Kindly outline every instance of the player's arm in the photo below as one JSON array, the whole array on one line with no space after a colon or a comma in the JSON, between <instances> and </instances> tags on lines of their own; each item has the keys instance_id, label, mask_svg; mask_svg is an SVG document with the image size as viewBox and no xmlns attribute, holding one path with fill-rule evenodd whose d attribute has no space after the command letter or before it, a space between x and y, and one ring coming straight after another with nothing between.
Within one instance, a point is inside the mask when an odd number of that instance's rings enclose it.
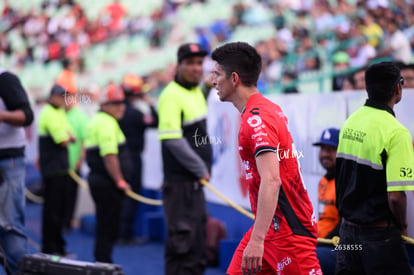
<instances>
[{"instance_id":1,"label":"player's arm","mask_svg":"<svg viewBox=\"0 0 414 275\"><path fill-rule=\"evenodd\" d=\"M108 173L120 189L128 189L129 187L124 178L121 170L119 161L118 156L117 154L108 154L103 157L104 164L106 169Z\"/></svg>"},{"instance_id":2,"label":"player's arm","mask_svg":"<svg viewBox=\"0 0 414 275\"><path fill-rule=\"evenodd\" d=\"M125 179L121 169L119 160L118 155L118 144L116 136L116 131L114 128L110 129L101 127L100 131L98 141L99 139L98 147L99 145L100 155L103 159L104 165L108 173L115 183L116 183L117 187L123 190L130 188ZM114 125L108 125L109 127Z\"/></svg>"},{"instance_id":3,"label":"player's arm","mask_svg":"<svg viewBox=\"0 0 414 275\"><path fill-rule=\"evenodd\" d=\"M255 221L254 223L250 240L245 250L244 250L242 267L252 271L261 269L265 237L268 231L275 213L278 202L278 200L281 183L279 171L279 163L276 152L270 151L265 151L256 156L256 164L261 180L258 195L257 211Z\"/></svg>"},{"instance_id":4,"label":"player's arm","mask_svg":"<svg viewBox=\"0 0 414 275\"><path fill-rule=\"evenodd\" d=\"M406 235L407 231L406 212L407 203L406 199L406 195L404 191L395 191L393 192L388 192L388 200L391 212L392 212L394 219L397 224L398 227L402 230L402 234Z\"/></svg>"}]
</instances>

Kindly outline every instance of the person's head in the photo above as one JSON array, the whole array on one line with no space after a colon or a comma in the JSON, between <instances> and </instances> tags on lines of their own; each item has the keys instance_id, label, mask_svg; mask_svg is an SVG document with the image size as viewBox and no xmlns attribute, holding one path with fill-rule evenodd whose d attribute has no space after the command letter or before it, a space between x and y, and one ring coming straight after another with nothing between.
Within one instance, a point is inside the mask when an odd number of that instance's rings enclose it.
<instances>
[{"instance_id":1,"label":"person's head","mask_svg":"<svg viewBox=\"0 0 414 275\"><path fill-rule=\"evenodd\" d=\"M402 68L401 69L401 73L404 78L404 86L407 88L414 88L414 64L408 64L410 65L406 65Z\"/></svg>"},{"instance_id":2,"label":"person's head","mask_svg":"<svg viewBox=\"0 0 414 275\"><path fill-rule=\"evenodd\" d=\"M203 76L203 65L204 57L209 53L203 49L201 45L196 43L187 43L181 45L178 50L177 55L178 62L176 70L176 80L187 87L191 88L198 86Z\"/></svg>"},{"instance_id":3,"label":"person's head","mask_svg":"<svg viewBox=\"0 0 414 275\"><path fill-rule=\"evenodd\" d=\"M319 141L312 145L320 147L319 154L319 160L323 168L330 172L334 172L336 163L336 156L339 139L339 129L335 128L326 128L322 133Z\"/></svg>"},{"instance_id":4,"label":"person's head","mask_svg":"<svg viewBox=\"0 0 414 275\"><path fill-rule=\"evenodd\" d=\"M349 68L349 63L350 59L349 54L343 51L337 51L333 56L333 60L335 72L336 71L344 70Z\"/></svg>"},{"instance_id":5,"label":"person's head","mask_svg":"<svg viewBox=\"0 0 414 275\"><path fill-rule=\"evenodd\" d=\"M214 70L213 85L217 88L221 101L227 101L237 87L237 86L241 85L245 87L256 87L261 70L262 64L261 57L258 53L255 48L248 44L243 42L234 42L232 43L228 43L215 49L212 54L212 59L216 62Z\"/></svg>"},{"instance_id":6,"label":"person's head","mask_svg":"<svg viewBox=\"0 0 414 275\"><path fill-rule=\"evenodd\" d=\"M402 87L404 83L404 80L397 65L393 62L381 62L369 66L365 73L365 78L366 90L368 94L368 98L374 100L379 101L385 103L397 103L401 100L402 92Z\"/></svg>"},{"instance_id":7,"label":"person's head","mask_svg":"<svg viewBox=\"0 0 414 275\"><path fill-rule=\"evenodd\" d=\"M367 68L368 67L364 67L360 69L359 69L353 73L354 82L355 88L355 90L364 90L366 89L365 80L365 72Z\"/></svg>"},{"instance_id":8,"label":"person's head","mask_svg":"<svg viewBox=\"0 0 414 275\"><path fill-rule=\"evenodd\" d=\"M65 100L66 90L61 86L57 84L54 84L51 89L50 91L49 100L50 103L55 106L61 108L65 107L66 102Z\"/></svg>"},{"instance_id":9,"label":"person's head","mask_svg":"<svg viewBox=\"0 0 414 275\"><path fill-rule=\"evenodd\" d=\"M398 24L395 18L389 18L386 25L386 28L389 33L392 34L398 30Z\"/></svg>"},{"instance_id":10,"label":"person's head","mask_svg":"<svg viewBox=\"0 0 414 275\"><path fill-rule=\"evenodd\" d=\"M112 116L116 119L118 120L122 118L124 114L125 110L125 106L124 102L125 98L124 94L121 88L116 85L112 83L111 83L102 91L101 96L99 100L101 108L102 111L107 113Z\"/></svg>"},{"instance_id":11,"label":"person's head","mask_svg":"<svg viewBox=\"0 0 414 275\"><path fill-rule=\"evenodd\" d=\"M77 66L77 62L76 64L75 60L72 60L68 58L66 58L61 61L62 63L62 67L66 70L75 71Z\"/></svg>"},{"instance_id":12,"label":"person's head","mask_svg":"<svg viewBox=\"0 0 414 275\"><path fill-rule=\"evenodd\" d=\"M133 101L137 99L142 97L143 93L143 88L144 82L142 78L137 75L133 74L127 74L122 78L121 87L125 96L129 101Z\"/></svg>"}]
</instances>

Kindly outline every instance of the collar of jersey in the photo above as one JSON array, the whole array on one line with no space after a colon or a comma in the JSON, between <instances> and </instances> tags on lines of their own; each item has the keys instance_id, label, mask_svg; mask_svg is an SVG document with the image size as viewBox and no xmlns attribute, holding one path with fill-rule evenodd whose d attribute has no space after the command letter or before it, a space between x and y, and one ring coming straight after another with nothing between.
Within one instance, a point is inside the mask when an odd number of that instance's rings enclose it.
<instances>
[{"instance_id":1,"label":"collar of jersey","mask_svg":"<svg viewBox=\"0 0 414 275\"><path fill-rule=\"evenodd\" d=\"M370 99L367 99L365 105L366 106L367 106L379 109L384 110L388 112L395 117L395 114L392 108L391 108L387 105L385 103Z\"/></svg>"}]
</instances>

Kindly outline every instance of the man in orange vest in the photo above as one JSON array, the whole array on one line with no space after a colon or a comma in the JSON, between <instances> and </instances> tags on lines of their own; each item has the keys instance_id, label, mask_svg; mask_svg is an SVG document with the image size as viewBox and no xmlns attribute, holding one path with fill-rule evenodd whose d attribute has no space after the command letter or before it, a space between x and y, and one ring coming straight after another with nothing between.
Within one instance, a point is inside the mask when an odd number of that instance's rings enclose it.
<instances>
[{"instance_id":1,"label":"man in orange vest","mask_svg":"<svg viewBox=\"0 0 414 275\"><path fill-rule=\"evenodd\" d=\"M319 141L312 145L320 147L319 156L319 160L322 166L327 171L320 181L318 193L318 204L319 218L317 223L318 227L318 237L323 238L331 238L339 235L338 229L339 217L338 211L336 207L335 182L335 175L336 155L338 143L339 129L333 128L329 128L324 130Z\"/></svg>"},{"instance_id":2,"label":"man in orange vest","mask_svg":"<svg viewBox=\"0 0 414 275\"><path fill-rule=\"evenodd\" d=\"M318 198L318 206L319 218L317 223L318 229L318 238L331 238L334 236L339 236L339 230L340 220L338 210L336 206L335 179L336 155L339 137L339 129L333 128L326 128L322 133L319 141L312 145L320 147L319 154L319 160L322 167L326 170L326 174L322 178L319 183ZM326 247L318 245L317 250L317 254L323 274L334 274L336 257L336 252L332 246Z\"/></svg>"}]
</instances>

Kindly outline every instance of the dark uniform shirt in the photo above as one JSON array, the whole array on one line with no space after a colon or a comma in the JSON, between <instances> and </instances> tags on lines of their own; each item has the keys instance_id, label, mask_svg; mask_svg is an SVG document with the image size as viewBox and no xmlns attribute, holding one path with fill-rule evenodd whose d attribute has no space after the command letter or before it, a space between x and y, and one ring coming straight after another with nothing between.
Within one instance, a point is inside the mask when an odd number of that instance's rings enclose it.
<instances>
[{"instance_id":1,"label":"dark uniform shirt","mask_svg":"<svg viewBox=\"0 0 414 275\"><path fill-rule=\"evenodd\" d=\"M209 168L211 165L211 157L212 153L210 143L208 139L206 118L207 112L207 104L204 96L200 88L196 87L192 89L187 89L173 81L164 89L159 99L158 108L159 123L158 127L160 140L185 138L192 148L201 158ZM192 181L199 179L182 165L163 143L162 150L164 178L170 181Z\"/></svg>"}]
</instances>

